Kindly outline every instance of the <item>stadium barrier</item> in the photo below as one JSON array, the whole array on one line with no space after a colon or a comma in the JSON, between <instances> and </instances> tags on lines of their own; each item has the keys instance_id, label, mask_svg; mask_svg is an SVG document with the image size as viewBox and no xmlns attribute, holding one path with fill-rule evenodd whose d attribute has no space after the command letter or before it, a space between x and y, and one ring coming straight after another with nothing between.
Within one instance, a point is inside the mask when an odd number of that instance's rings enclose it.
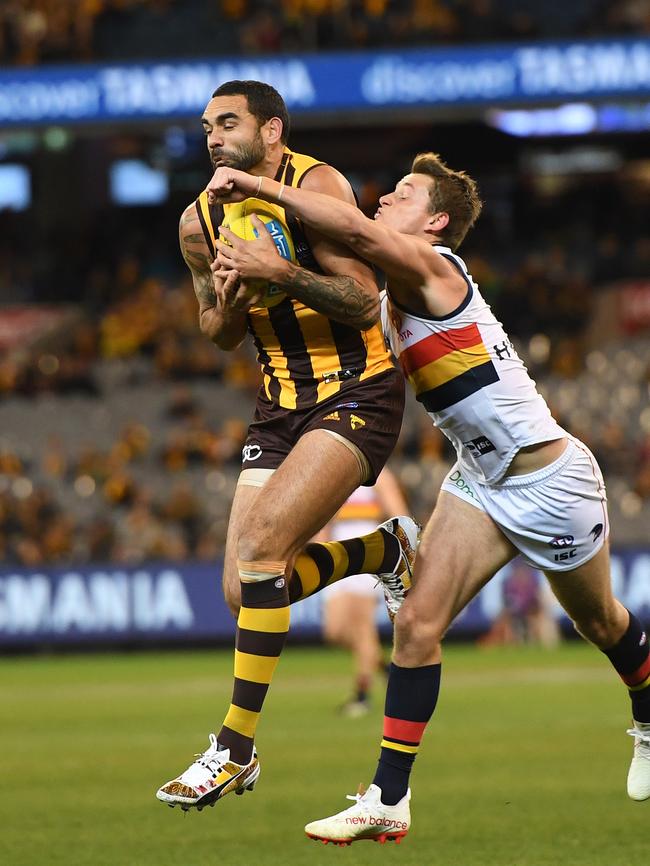
<instances>
[{"instance_id":1,"label":"stadium barrier","mask_svg":"<svg viewBox=\"0 0 650 866\"><path fill-rule=\"evenodd\" d=\"M199 564L158 563L131 567L97 565L80 568L43 569L38 571L4 568L0 570L0 648L60 647L82 644L145 644L207 642L231 642L234 634L234 622L224 602L221 590L221 565ZM613 583L617 596L650 625L650 549L614 552L612 559ZM450 633L459 637L486 632L503 609L504 582L512 572L509 565L491 581L456 621ZM312 640L320 638L322 598L319 594L292 607L291 635L297 639ZM381 627L390 628L383 606L378 607L378 621ZM552 613L566 625L568 621L556 603Z\"/></svg>"}]
</instances>

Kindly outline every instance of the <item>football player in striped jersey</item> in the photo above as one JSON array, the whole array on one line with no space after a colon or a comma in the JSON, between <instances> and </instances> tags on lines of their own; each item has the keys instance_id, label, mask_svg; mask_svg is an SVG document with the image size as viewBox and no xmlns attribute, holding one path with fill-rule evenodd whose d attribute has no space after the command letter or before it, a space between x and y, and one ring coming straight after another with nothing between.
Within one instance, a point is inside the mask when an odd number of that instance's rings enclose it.
<instances>
[{"instance_id":1,"label":"football player in striped jersey","mask_svg":"<svg viewBox=\"0 0 650 866\"><path fill-rule=\"evenodd\" d=\"M211 270L220 236L236 237L221 225L241 220L241 207L210 202L205 191L183 213L180 224L180 247L193 278L202 332L224 350L234 350L249 333L256 348L262 380L242 457L242 467L229 520L224 567L224 596L238 619L232 700L224 721L207 750L186 771L157 790L158 799L172 806L201 809L229 793L252 790L260 770L253 742L262 707L289 628L289 604L347 575L369 570L390 574L403 568L403 547L415 545L415 523L378 529L349 551L341 544L302 547L326 524L358 485L372 485L394 447L401 427L405 385L386 348L379 319L379 292L370 267L347 247L285 215L283 204L273 210L276 227L291 234L284 238L290 251L283 274L269 271L248 282L232 273L214 277ZM310 156L296 153L288 147L289 117L283 100L273 87L258 81L230 81L217 88L201 117L212 167L231 166L253 171L256 185L276 177L285 187L310 189L355 206L349 182L335 169ZM278 256L276 245L266 229L261 241L268 240Z\"/></svg>"}]
</instances>

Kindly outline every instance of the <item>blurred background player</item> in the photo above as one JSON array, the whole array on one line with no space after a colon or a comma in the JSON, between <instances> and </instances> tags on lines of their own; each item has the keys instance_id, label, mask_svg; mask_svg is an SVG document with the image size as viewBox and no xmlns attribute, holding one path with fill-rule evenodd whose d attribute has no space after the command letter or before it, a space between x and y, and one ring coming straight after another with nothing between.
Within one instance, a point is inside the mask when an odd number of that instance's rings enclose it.
<instances>
[{"instance_id":1,"label":"blurred background player","mask_svg":"<svg viewBox=\"0 0 650 866\"><path fill-rule=\"evenodd\" d=\"M547 583L539 573L522 560L516 559L510 564L508 572L501 585L503 606L502 610L487 633L478 640L478 645L485 647L506 644L539 644L548 648L557 646L561 638L561 633L555 614L556 601Z\"/></svg>"},{"instance_id":2,"label":"blurred background player","mask_svg":"<svg viewBox=\"0 0 650 866\"><path fill-rule=\"evenodd\" d=\"M385 670L379 631L376 619L378 602L383 601L383 591L374 574L360 574L345 578L326 588L322 596L323 612L323 635L329 643L349 649L352 655L354 670L353 695L339 707L341 714L352 718L364 715L369 711L371 688L376 674ZM347 539L371 533L377 525L391 514L407 514L408 507L397 478L388 467L384 467L373 487L358 487L346 501L329 525L319 534L318 538Z\"/></svg>"}]
</instances>

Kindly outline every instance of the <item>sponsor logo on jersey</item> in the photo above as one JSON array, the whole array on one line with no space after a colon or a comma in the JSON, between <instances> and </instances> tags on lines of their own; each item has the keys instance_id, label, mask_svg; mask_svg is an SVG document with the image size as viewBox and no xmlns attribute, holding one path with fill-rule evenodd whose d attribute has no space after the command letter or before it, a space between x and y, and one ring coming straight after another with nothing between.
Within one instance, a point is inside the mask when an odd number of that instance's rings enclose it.
<instances>
[{"instance_id":1,"label":"sponsor logo on jersey","mask_svg":"<svg viewBox=\"0 0 650 866\"><path fill-rule=\"evenodd\" d=\"M505 340L500 343L492 346L493 351L499 361L501 361L507 358L518 358L517 354L511 341L509 340Z\"/></svg>"},{"instance_id":2,"label":"sponsor logo on jersey","mask_svg":"<svg viewBox=\"0 0 650 866\"><path fill-rule=\"evenodd\" d=\"M574 536L570 535L564 536L558 536L554 538L549 542L549 546L556 549L560 549L569 547L573 546L575 541Z\"/></svg>"},{"instance_id":3,"label":"sponsor logo on jersey","mask_svg":"<svg viewBox=\"0 0 650 866\"><path fill-rule=\"evenodd\" d=\"M643 632L639 644L639 646L643 646L645 645L647 641L647 637L646 632Z\"/></svg>"},{"instance_id":4,"label":"sponsor logo on jersey","mask_svg":"<svg viewBox=\"0 0 650 866\"><path fill-rule=\"evenodd\" d=\"M340 417L339 412L335 411L325 416L322 420L325 420L340 421Z\"/></svg>"},{"instance_id":5,"label":"sponsor logo on jersey","mask_svg":"<svg viewBox=\"0 0 650 866\"><path fill-rule=\"evenodd\" d=\"M603 523L598 523L591 529L589 533L592 537L594 543L601 535L603 531Z\"/></svg>"},{"instance_id":6,"label":"sponsor logo on jersey","mask_svg":"<svg viewBox=\"0 0 650 866\"><path fill-rule=\"evenodd\" d=\"M261 447L257 445L245 445L242 450L242 463L247 461L251 462L256 460L261 457L263 452Z\"/></svg>"},{"instance_id":7,"label":"sponsor logo on jersey","mask_svg":"<svg viewBox=\"0 0 650 866\"><path fill-rule=\"evenodd\" d=\"M344 403L336 404L335 408L337 409L341 408L344 408L357 409L359 406L358 402L346 402L348 403Z\"/></svg>"},{"instance_id":8,"label":"sponsor logo on jersey","mask_svg":"<svg viewBox=\"0 0 650 866\"><path fill-rule=\"evenodd\" d=\"M496 450L494 445L486 436L481 436L463 443L474 456L479 457Z\"/></svg>"},{"instance_id":9,"label":"sponsor logo on jersey","mask_svg":"<svg viewBox=\"0 0 650 866\"><path fill-rule=\"evenodd\" d=\"M285 579L286 578L283 577L279 578L274 582L274 586L279 589L282 589L285 585Z\"/></svg>"},{"instance_id":10,"label":"sponsor logo on jersey","mask_svg":"<svg viewBox=\"0 0 650 866\"><path fill-rule=\"evenodd\" d=\"M353 430L356 430L360 428L365 426L366 424L365 420L351 413L350 418L350 425Z\"/></svg>"}]
</instances>

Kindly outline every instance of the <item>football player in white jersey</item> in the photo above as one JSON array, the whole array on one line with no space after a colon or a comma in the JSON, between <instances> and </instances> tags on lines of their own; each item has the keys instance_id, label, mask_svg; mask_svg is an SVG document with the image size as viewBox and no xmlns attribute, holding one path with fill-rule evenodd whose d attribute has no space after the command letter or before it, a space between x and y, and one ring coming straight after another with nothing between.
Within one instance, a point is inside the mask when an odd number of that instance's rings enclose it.
<instances>
[{"instance_id":1,"label":"football player in white jersey","mask_svg":"<svg viewBox=\"0 0 650 866\"><path fill-rule=\"evenodd\" d=\"M500 568L521 552L527 562L543 571L579 634L606 654L627 687L632 701L634 755L628 776L628 795L636 800L650 799L650 650L642 624L611 593L606 494L602 475L591 452L556 423L508 338L455 251L482 210L476 184L466 173L449 169L435 153L416 156L411 169L391 193L382 197L374 220L368 219L356 207L329 197L258 178L224 167L217 170L207 189L214 200L234 201L251 195L281 204L312 228L353 248L358 255L384 270L388 295L383 320L393 348L418 398L455 447L458 460L445 480L436 507L425 529L416 559L413 586L395 618L395 645L387 693L381 755L373 782L348 810L306 826L308 836L344 844L364 838L399 840L410 828L408 777L424 730L436 706L440 682L442 637L453 620ZM244 279L268 275L285 267L261 221L254 219L260 240L245 242L224 231L230 246L220 242L215 271L237 270Z\"/></svg>"}]
</instances>

